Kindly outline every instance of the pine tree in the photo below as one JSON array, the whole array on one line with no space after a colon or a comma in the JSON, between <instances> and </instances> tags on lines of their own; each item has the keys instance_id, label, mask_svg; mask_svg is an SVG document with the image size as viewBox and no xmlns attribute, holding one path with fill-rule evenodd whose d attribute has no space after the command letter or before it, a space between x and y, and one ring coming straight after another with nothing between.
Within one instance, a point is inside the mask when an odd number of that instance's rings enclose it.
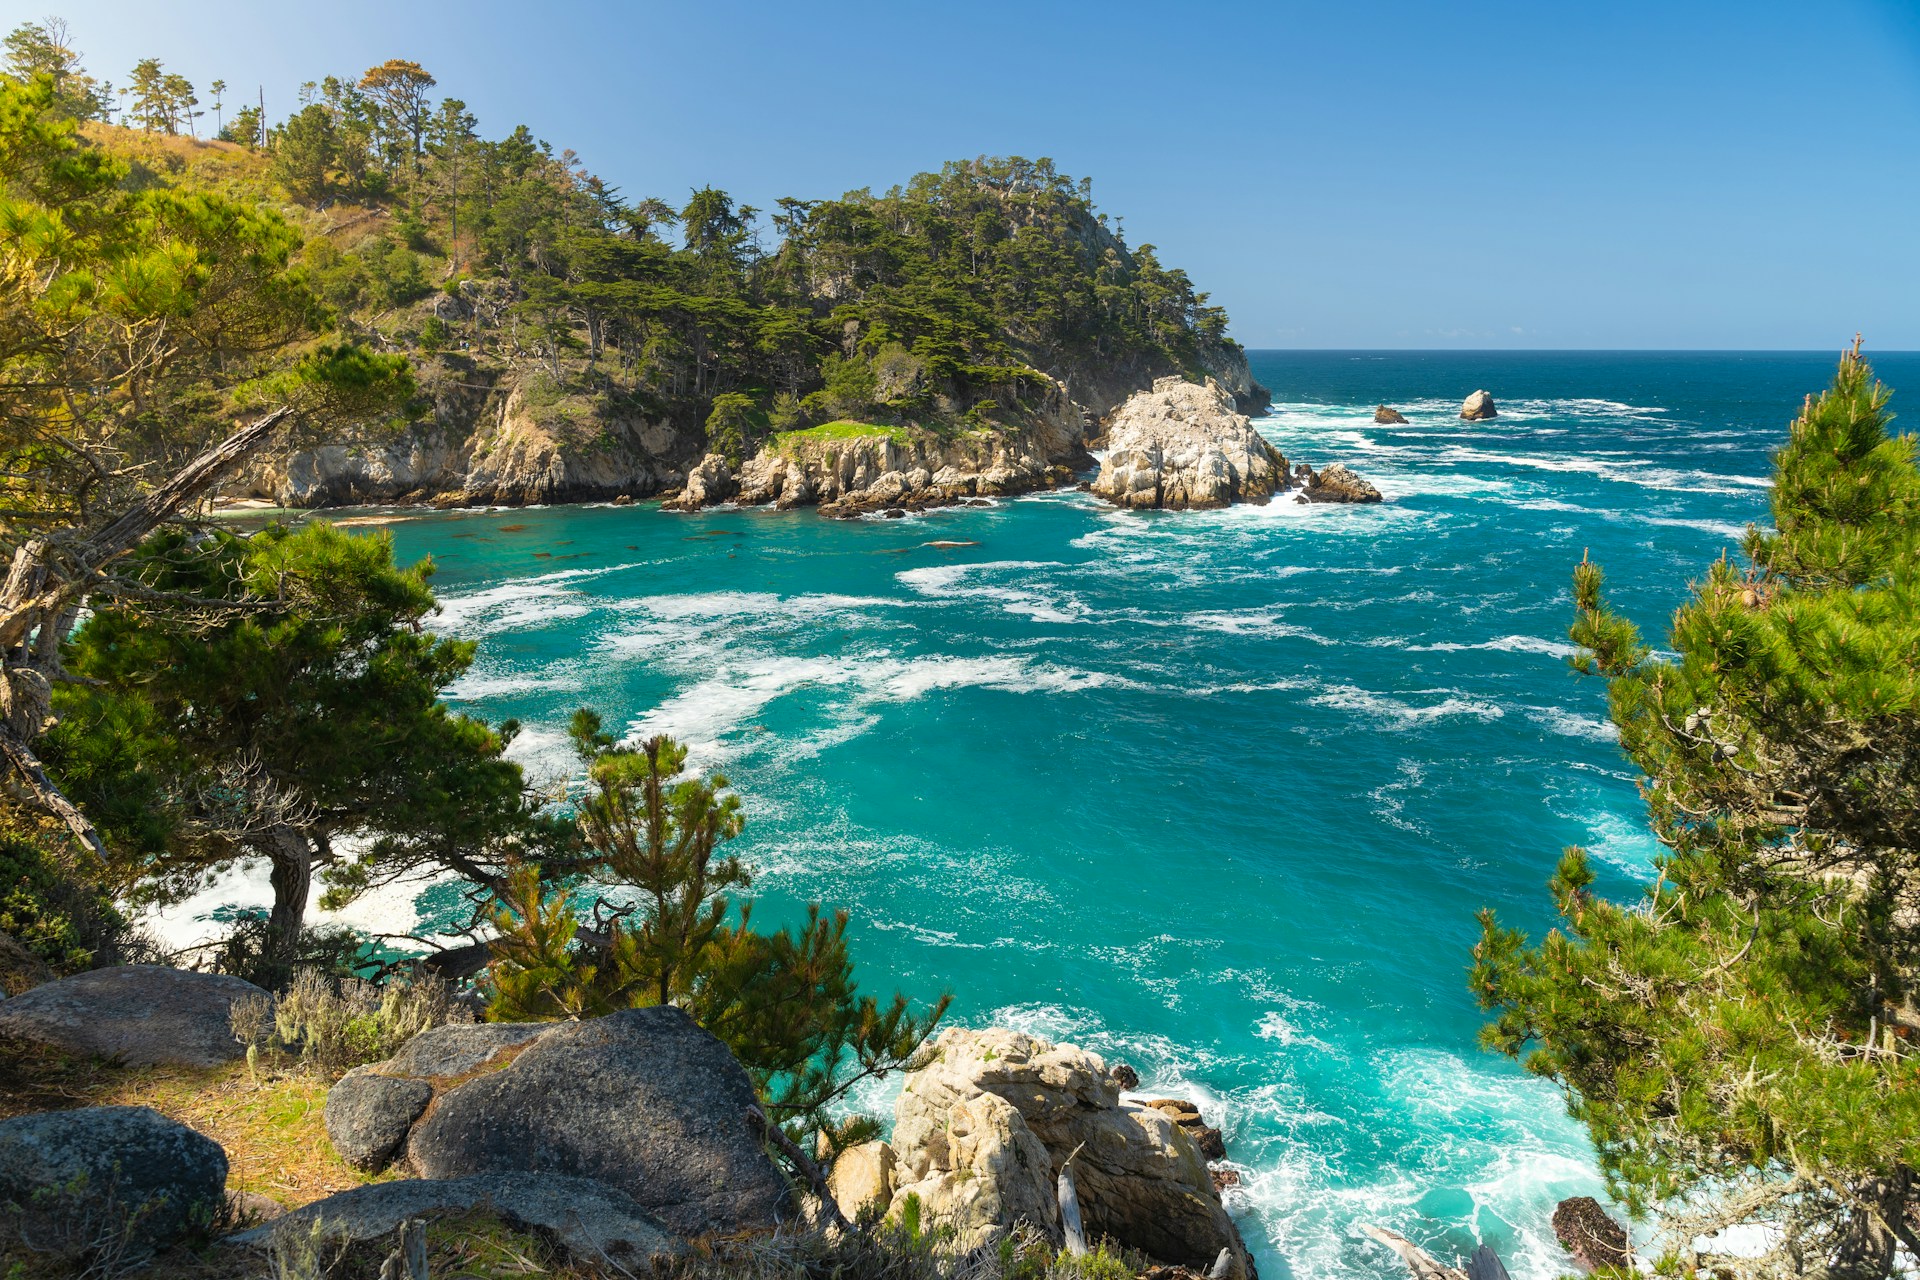
<instances>
[{"instance_id":1,"label":"pine tree","mask_svg":"<svg viewBox=\"0 0 1920 1280\"><path fill-rule=\"evenodd\" d=\"M1604 676L1623 748L1641 769L1653 828L1667 851L1643 903L1629 908L1596 897L1585 851L1568 849L1550 884L1563 925L1534 946L1484 912L1470 983L1494 1018L1482 1039L1564 1085L1573 1114L1588 1126L1613 1191L1634 1211L1666 1213L1665 1244L1685 1260L1699 1231L1741 1222L1767 1226L1772 1250L1759 1260L1714 1259L1716 1272L1762 1276L1811 1274L1877 1280L1893 1267L1896 1243L1920 1256L1920 768L1920 480L1913 437L1889 435L1888 397L1854 344L1825 395L1809 398L1775 459L1771 532L1749 531L1742 564L1715 562L1672 621L1673 661L1654 657L1632 624L1607 608L1599 566L1584 562L1575 573L1577 668Z\"/></svg>"},{"instance_id":2,"label":"pine tree","mask_svg":"<svg viewBox=\"0 0 1920 1280\"><path fill-rule=\"evenodd\" d=\"M750 886L751 871L721 851L743 828L740 806L723 775L687 775L685 748L663 736L624 746L603 731L599 716L583 708L572 720L570 734L588 769L587 789L573 805L584 848L572 901L529 867L513 878L496 920L489 1017L507 1020L599 1015L623 1007L676 1004L729 1046L751 1073L771 1116L795 1133L840 1133L828 1113L858 1082L912 1066L949 1003L945 996L919 1017L899 994L884 1008L857 990L846 940L847 914L810 907L802 927L763 932L754 927L752 902L737 903L730 893ZM574 904L595 889L587 916Z\"/></svg>"}]
</instances>

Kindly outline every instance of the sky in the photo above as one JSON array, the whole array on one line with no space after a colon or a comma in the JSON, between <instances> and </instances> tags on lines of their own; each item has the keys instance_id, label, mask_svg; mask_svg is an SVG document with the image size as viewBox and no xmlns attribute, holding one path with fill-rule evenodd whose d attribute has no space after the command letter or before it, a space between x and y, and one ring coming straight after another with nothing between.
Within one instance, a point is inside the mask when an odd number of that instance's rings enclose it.
<instances>
[{"instance_id":1,"label":"sky","mask_svg":"<svg viewBox=\"0 0 1920 1280\"><path fill-rule=\"evenodd\" d=\"M1860 330L1873 350L1920 350L1920 1L1391 0L1242 3L790 3L545 0L333 0L324 7L71 0L58 6L94 74L122 83L135 60L151 55L203 85L217 77L284 117L301 83L401 56L419 61L497 137L521 122L626 193L674 199L711 183L754 205L890 186L948 159L1007 154L1051 157L1065 173L1091 177L1096 203L1229 310L1234 335L1251 348L1835 349ZM0 0L5 26L46 13L46 4Z\"/></svg>"}]
</instances>

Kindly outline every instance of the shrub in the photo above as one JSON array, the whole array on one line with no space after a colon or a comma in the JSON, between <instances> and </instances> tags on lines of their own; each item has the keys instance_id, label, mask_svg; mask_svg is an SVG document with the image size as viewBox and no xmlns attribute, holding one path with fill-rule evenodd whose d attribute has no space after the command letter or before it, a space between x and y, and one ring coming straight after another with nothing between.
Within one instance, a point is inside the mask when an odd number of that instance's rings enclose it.
<instances>
[{"instance_id":1,"label":"shrub","mask_svg":"<svg viewBox=\"0 0 1920 1280\"><path fill-rule=\"evenodd\" d=\"M247 1046L249 1063L257 1062L262 1052L288 1055L327 1076L337 1076L354 1067L388 1058L413 1036L434 1026L474 1021L472 1012L458 1002L452 986L434 975L394 980L383 987L351 977L335 984L323 971L302 968L287 991L277 997L262 995L235 1001L231 1015L234 1037Z\"/></svg>"}]
</instances>

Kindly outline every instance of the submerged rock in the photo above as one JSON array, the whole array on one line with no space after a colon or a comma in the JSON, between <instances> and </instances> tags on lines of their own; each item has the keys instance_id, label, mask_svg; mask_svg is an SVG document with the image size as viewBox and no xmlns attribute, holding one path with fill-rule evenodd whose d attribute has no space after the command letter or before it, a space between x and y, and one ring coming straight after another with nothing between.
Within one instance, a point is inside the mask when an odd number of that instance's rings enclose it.
<instances>
[{"instance_id":1,"label":"submerged rock","mask_svg":"<svg viewBox=\"0 0 1920 1280\"><path fill-rule=\"evenodd\" d=\"M37 1113L0 1121L0 1206L9 1202L20 1207L6 1222L27 1246L40 1253L81 1256L98 1247L102 1238L123 1237L136 1257L166 1245L190 1231L212 1225L223 1207L228 1160L220 1144L147 1107L91 1107L73 1110Z\"/></svg>"},{"instance_id":2,"label":"submerged rock","mask_svg":"<svg viewBox=\"0 0 1920 1280\"><path fill-rule=\"evenodd\" d=\"M1374 414L1374 423L1382 425L1406 425L1409 421L1400 412L1383 404L1377 407Z\"/></svg>"},{"instance_id":3,"label":"submerged rock","mask_svg":"<svg viewBox=\"0 0 1920 1280\"><path fill-rule=\"evenodd\" d=\"M1489 392L1483 389L1476 391L1465 400L1459 415L1462 419L1472 421L1491 419L1498 416L1497 409Z\"/></svg>"},{"instance_id":4,"label":"submerged rock","mask_svg":"<svg viewBox=\"0 0 1920 1280\"><path fill-rule=\"evenodd\" d=\"M1176 378L1160 378L1151 391L1134 394L1119 408L1107 430L1107 453L1091 491L1122 507L1182 509L1222 507L1234 502L1263 502L1287 486L1287 462L1252 426L1249 418L1235 411L1231 396L1212 378L1204 385Z\"/></svg>"},{"instance_id":5,"label":"submerged rock","mask_svg":"<svg viewBox=\"0 0 1920 1280\"><path fill-rule=\"evenodd\" d=\"M962 1247L983 1243L1000 1230L1024 1220L1058 1241L1062 1235L1055 1183L1069 1159L1088 1237L1104 1236L1165 1262L1207 1272L1225 1248L1233 1277L1247 1275L1247 1253L1220 1201L1211 1173L1194 1142L1171 1116L1155 1108L1122 1102L1112 1074L1099 1056L1011 1031L948 1029L937 1040L938 1059L906 1079L896 1110L894 1141L898 1166L891 1215L903 1214L907 1196L918 1197L923 1221L952 1226Z\"/></svg>"},{"instance_id":6,"label":"submerged rock","mask_svg":"<svg viewBox=\"0 0 1920 1280\"><path fill-rule=\"evenodd\" d=\"M0 1032L78 1054L95 1055L133 1066L168 1065L207 1067L238 1059L245 1051L232 1032L230 1007L241 998L266 995L259 987L231 976L198 973L154 965L128 965L89 971L35 987L0 1004Z\"/></svg>"}]
</instances>

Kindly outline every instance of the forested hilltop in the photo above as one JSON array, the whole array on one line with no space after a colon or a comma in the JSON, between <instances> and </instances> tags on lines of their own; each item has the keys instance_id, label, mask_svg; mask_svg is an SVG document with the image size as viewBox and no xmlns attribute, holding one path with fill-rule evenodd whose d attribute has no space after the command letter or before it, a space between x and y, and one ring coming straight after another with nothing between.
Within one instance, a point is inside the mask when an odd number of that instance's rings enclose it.
<instances>
[{"instance_id":1,"label":"forested hilltop","mask_svg":"<svg viewBox=\"0 0 1920 1280\"><path fill-rule=\"evenodd\" d=\"M737 465L771 438L815 428L909 430L938 440L1056 426L1037 447L1042 462L1061 461L1062 420L1077 428L1161 375L1217 376L1246 409L1264 401L1220 310L1179 270L1162 267L1151 245L1130 246L1091 201L1091 182L1061 175L1048 159L990 158L951 162L882 193L861 189L834 199L785 199L763 212L709 186L680 199L628 196L520 126L496 140L481 136L475 117L418 63L403 60L298 86L299 109L273 124L254 105L232 109L218 80L203 107L196 87L148 59L118 92L87 75L64 32L31 23L7 38L8 70L22 81L44 75L91 147L128 162L126 185L221 193L278 213L301 238L293 257L348 339L411 361L420 392L406 421L345 422L292 448L268 449L232 489L302 506L361 500L510 502L642 496L680 486L690 465L713 451Z\"/></svg>"}]
</instances>

